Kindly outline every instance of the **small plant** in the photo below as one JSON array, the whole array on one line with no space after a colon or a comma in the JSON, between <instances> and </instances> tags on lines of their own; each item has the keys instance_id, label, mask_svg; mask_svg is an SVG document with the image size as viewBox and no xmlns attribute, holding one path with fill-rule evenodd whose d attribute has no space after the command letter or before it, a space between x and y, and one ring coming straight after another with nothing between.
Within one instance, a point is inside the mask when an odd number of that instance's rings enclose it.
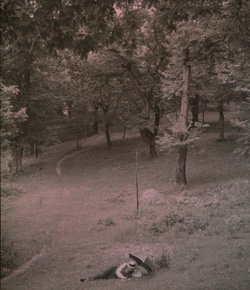
<instances>
[{"instance_id":1,"label":"small plant","mask_svg":"<svg viewBox=\"0 0 250 290\"><path fill-rule=\"evenodd\" d=\"M111 226L117 224L112 220L113 219L109 217L105 219L106 220L99 219L97 223L97 224L107 226Z\"/></svg>"},{"instance_id":2,"label":"small plant","mask_svg":"<svg viewBox=\"0 0 250 290\"><path fill-rule=\"evenodd\" d=\"M245 232L247 231L247 227L249 226L250 222L250 215L237 215L233 214L235 215L230 216L230 218L226 221L228 226L229 231L231 235L233 238L237 238L237 234L242 231Z\"/></svg>"},{"instance_id":3,"label":"small plant","mask_svg":"<svg viewBox=\"0 0 250 290\"><path fill-rule=\"evenodd\" d=\"M169 254L167 254L163 253L160 257L155 260L155 266L159 269L165 268L169 268L170 266L170 261L171 259Z\"/></svg>"},{"instance_id":4,"label":"small plant","mask_svg":"<svg viewBox=\"0 0 250 290\"><path fill-rule=\"evenodd\" d=\"M150 226L149 230L151 230L149 231L156 235L159 234L164 233L166 230L164 225L161 221L161 223L157 223L155 222Z\"/></svg>"},{"instance_id":5,"label":"small plant","mask_svg":"<svg viewBox=\"0 0 250 290\"><path fill-rule=\"evenodd\" d=\"M208 225L207 224L202 222L199 218L189 217L185 217L181 223L183 224L184 231L188 233L188 234L192 234L196 231L200 230L205 231Z\"/></svg>"},{"instance_id":6,"label":"small plant","mask_svg":"<svg viewBox=\"0 0 250 290\"><path fill-rule=\"evenodd\" d=\"M169 214L168 216L167 214L163 220L164 223L166 227L171 227L177 224L178 223L184 222L183 221L183 217L182 217L177 214Z\"/></svg>"}]
</instances>

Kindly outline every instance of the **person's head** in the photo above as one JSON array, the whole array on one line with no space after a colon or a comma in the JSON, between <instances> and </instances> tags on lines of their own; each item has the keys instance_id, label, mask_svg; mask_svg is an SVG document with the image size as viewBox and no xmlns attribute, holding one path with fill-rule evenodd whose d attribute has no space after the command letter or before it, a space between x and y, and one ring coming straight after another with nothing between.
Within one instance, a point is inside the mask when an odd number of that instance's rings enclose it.
<instances>
[{"instance_id":1,"label":"person's head","mask_svg":"<svg viewBox=\"0 0 250 290\"><path fill-rule=\"evenodd\" d=\"M135 261L131 260L132 261L129 261L128 265L127 263L128 268L132 270L136 270L137 268L137 263Z\"/></svg>"}]
</instances>

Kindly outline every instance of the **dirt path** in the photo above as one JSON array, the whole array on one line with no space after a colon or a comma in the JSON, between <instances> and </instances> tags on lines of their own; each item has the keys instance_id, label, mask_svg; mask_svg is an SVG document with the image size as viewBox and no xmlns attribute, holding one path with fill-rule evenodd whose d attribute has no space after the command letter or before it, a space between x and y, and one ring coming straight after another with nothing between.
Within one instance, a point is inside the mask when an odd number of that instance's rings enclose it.
<instances>
[{"instance_id":1,"label":"dirt path","mask_svg":"<svg viewBox=\"0 0 250 290\"><path fill-rule=\"evenodd\" d=\"M104 138L101 134L99 135L95 135L93 136L88 138L82 145L82 149L80 150L69 150L71 151L65 153L57 160L55 168L56 173L59 179L59 183L58 190L56 191L52 191L49 193L55 194L57 199L58 191L62 188L64 192L64 196L69 194L69 191L66 184L65 183L64 178L62 172L62 165L64 161L72 159L77 158L78 155L82 154L85 148L91 145L96 145L101 143L104 142ZM35 262L36 262L40 259L45 257L45 255L52 249L49 249L48 245L44 245L41 251L33 256L19 268L9 275L2 280L3 283L7 282L8 280L13 279L18 275L20 275L27 271L29 268L33 266ZM49 197L52 198L52 196Z\"/></svg>"}]
</instances>

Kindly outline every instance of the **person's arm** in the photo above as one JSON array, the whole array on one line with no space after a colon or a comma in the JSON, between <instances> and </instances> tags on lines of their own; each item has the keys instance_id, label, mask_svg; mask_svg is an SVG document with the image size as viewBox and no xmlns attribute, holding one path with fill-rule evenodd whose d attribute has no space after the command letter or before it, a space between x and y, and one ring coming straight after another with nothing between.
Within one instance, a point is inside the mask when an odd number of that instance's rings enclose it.
<instances>
[{"instance_id":1,"label":"person's arm","mask_svg":"<svg viewBox=\"0 0 250 290\"><path fill-rule=\"evenodd\" d=\"M138 269L136 269L132 275L132 277L137 278L143 277L142 276L142 274L140 270Z\"/></svg>"}]
</instances>

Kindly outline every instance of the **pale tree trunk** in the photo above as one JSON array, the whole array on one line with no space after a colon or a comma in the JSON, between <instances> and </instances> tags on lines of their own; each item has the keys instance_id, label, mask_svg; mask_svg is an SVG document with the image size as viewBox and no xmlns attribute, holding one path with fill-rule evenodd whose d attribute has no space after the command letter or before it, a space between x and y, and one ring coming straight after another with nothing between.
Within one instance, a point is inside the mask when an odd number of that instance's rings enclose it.
<instances>
[{"instance_id":1,"label":"pale tree trunk","mask_svg":"<svg viewBox=\"0 0 250 290\"><path fill-rule=\"evenodd\" d=\"M184 80L183 89L183 93L181 103L181 108L180 117L179 121L181 130L182 132L179 137L179 141L182 142L186 140L187 136L186 134L188 121L188 115L189 93L189 83L191 67L188 65L186 63L188 56L188 51L186 51L186 52L183 69L183 82ZM183 144L185 145L178 145L177 148L176 170L175 176L175 180L176 184L180 185L184 185L187 184L186 175L186 170L187 148L187 144Z\"/></svg>"},{"instance_id":2,"label":"pale tree trunk","mask_svg":"<svg viewBox=\"0 0 250 290\"><path fill-rule=\"evenodd\" d=\"M218 105L219 118L220 122L220 128L218 141L224 141L226 140L224 134L225 131L224 126L225 128L224 119L224 115L223 104L223 100L221 100Z\"/></svg>"}]
</instances>

